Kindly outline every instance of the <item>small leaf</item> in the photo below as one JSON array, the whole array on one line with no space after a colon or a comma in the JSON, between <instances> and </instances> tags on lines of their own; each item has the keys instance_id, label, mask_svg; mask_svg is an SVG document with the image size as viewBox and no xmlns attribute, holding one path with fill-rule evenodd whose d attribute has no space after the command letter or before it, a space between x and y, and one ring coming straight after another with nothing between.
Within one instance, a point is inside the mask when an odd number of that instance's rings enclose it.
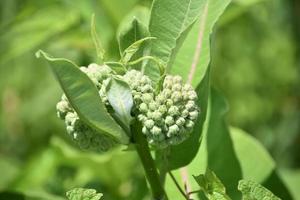
<instances>
[{"instance_id":1,"label":"small leaf","mask_svg":"<svg viewBox=\"0 0 300 200\"><path fill-rule=\"evenodd\" d=\"M108 100L110 104L113 108L118 118L128 129L129 131L130 126L129 126L132 119L131 115L131 111L133 104L133 99L132 95L131 90L128 84L124 81L115 76L113 77L112 77L106 89L107 90L107 94Z\"/></svg>"},{"instance_id":2,"label":"small leaf","mask_svg":"<svg viewBox=\"0 0 300 200\"><path fill-rule=\"evenodd\" d=\"M122 55L121 61L122 63L126 64L130 61L132 57L139 49L143 42L148 40L155 39L154 37L148 37L141 39L135 42L129 46L129 47L125 49L123 54Z\"/></svg>"},{"instance_id":3,"label":"small leaf","mask_svg":"<svg viewBox=\"0 0 300 200\"><path fill-rule=\"evenodd\" d=\"M243 197L241 198L244 200L281 200L280 198L276 196L270 191L261 185L253 181L245 180L241 180L240 182L239 180L238 190L242 192Z\"/></svg>"},{"instance_id":4,"label":"small leaf","mask_svg":"<svg viewBox=\"0 0 300 200\"><path fill-rule=\"evenodd\" d=\"M98 192L94 189L76 188L74 188L66 193L67 199L70 200L100 200L103 195L100 193L96 193Z\"/></svg>"},{"instance_id":5,"label":"small leaf","mask_svg":"<svg viewBox=\"0 0 300 200\"><path fill-rule=\"evenodd\" d=\"M104 50L99 38L97 34L95 23L95 16L93 13L91 23L91 36L96 49L97 55L97 56L100 60L100 63L103 63L104 61L105 50Z\"/></svg>"},{"instance_id":6,"label":"small leaf","mask_svg":"<svg viewBox=\"0 0 300 200\"><path fill-rule=\"evenodd\" d=\"M123 144L129 144L129 139L127 135L124 131L114 120L107 111L104 105L101 100L96 87L86 74L81 71L74 63L66 59L62 58L53 58L41 50L36 53L37 58L41 56L46 59L49 63L64 92L66 95L72 106L78 114L81 119L86 122L86 123L100 132L105 134L114 138L119 142Z\"/></svg>"},{"instance_id":7,"label":"small leaf","mask_svg":"<svg viewBox=\"0 0 300 200\"><path fill-rule=\"evenodd\" d=\"M231 199L227 196L225 187L222 183L220 179L218 178L214 172L208 169L207 169L206 173L198 176L194 176L195 179L203 191L206 196L209 200L229 200Z\"/></svg>"},{"instance_id":8,"label":"small leaf","mask_svg":"<svg viewBox=\"0 0 300 200\"><path fill-rule=\"evenodd\" d=\"M133 11L129 13L121 23L117 31L120 54L122 55L125 49L135 42L143 38L150 36L150 34L147 27L147 22L149 17L149 13L148 8L139 6L140 7L136 7ZM142 54L143 56L143 52L139 52Z\"/></svg>"}]
</instances>

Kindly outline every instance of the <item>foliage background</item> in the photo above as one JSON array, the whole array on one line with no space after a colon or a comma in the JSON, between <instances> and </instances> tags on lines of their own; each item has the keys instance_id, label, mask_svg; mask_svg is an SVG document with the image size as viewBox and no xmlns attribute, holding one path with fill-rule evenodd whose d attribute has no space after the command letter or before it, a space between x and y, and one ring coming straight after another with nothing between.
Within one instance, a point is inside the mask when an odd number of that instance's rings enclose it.
<instances>
[{"instance_id":1,"label":"foliage background","mask_svg":"<svg viewBox=\"0 0 300 200\"><path fill-rule=\"evenodd\" d=\"M123 157L118 149L102 156L79 151L66 136L64 125L55 115L55 105L62 93L52 74L45 64L35 58L34 53L39 49L44 49L53 55L66 57L81 65L86 65L95 59L95 52L90 35L90 26L91 12L96 14L97 29L109 57L117 59L119 54L117 46L116 34L119 24L137 6L151 7L151 0L92 0L88 1L74 0L0 0L0 7L0 169L1 173L0 180L0 191L15 190L33 194L43 194L47 199L51 195L63 196L65 192L71 188L80 186L93 187L105 194L105 199L144 199L147 191L142 169L134 152ZM229 124L243 129L257 137L269 151L279 167L279 171L296 199L300 199L300 195L297 187L300 183L300 73L300 3L295 0L234 0L218 22L212 38L212 53L213 85L228 98L230 110L226 118Z\"/></svg>"}]
</instances>

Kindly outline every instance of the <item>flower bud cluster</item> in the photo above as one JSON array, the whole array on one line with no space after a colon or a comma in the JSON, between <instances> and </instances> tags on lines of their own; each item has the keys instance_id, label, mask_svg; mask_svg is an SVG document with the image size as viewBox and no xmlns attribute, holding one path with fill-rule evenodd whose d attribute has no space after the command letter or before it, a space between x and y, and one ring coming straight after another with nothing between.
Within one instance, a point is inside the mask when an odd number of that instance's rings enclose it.
<instances>
[{"instance_id":1,"label":"flower bud cluster","mask_svg":"<svg viewBox=\"0 0 300 200\"><path fill-rule=\"evenodd\" d=\"M180 143L189 137L189 135L193 127L199 111L195 101L197 100L197 95L191 85L187 84L183 84L180 76L166 76L163 83L163 87L161 91L158 95L155 95L152 85L151 80L140 72L133 70L131 70L124 75L124 77L132 89L133 95L138 112L137 113L138 120L142 122L143 126L142 131L146 136L149 143L153 146L161 148L171 145L175 145Z\"/></svg>"},{"instance_id":2,"label":"flower bud cluster","mask_svg":"<svg viewBox=\"0 0 300 200\"><path fill-rule=\"evenodd\" d=\"M105 65L101 65L101 66L94 63L91 64L87 66L89 67L80 67L80 70L87 74L88 76L93 82L96 86L99 91L99 94L103 102L107 105L109 104L108 101L106 94L106 90L105 89L109 79L108 79L112 72L111 68Z\"/></svg>"},{"instance_id":3,"label":"flower bud cluster","mask_svg":"<svg viewBox=\"0 0 300 200\"><path fill-rule=\"evenodd\" d=\"M152 85L152 81L146 76L144 75L139 71L133 70L129 70L123 77L126 82L127 82L130 87L132 91L133 98L137 109L141 111L142 110L148 108L144 108L144 103L152 101L154 97L154 90Z\"/></svg>"},{"instance_id":4,"label":"flower bud cluster","mask_svg":"<svg viewBox=\"0 0 300 200\"><path fill-rule=\"evenodd\" d=\"M71 137L74 142L81 148L86 150L90 150L100 152L106 151L112 147L116 145L116 142L110 137L100 133L95 130L80 119L75 111L72 107L65 95L63 95L60 101L56 104L57 114L59 118L65 121L67 132ZM83 72L87 74L99 90L101 90L104 81L108 78L111 73L111 69L106 66L100 66L95 64L91 64L87 67L82 67L80 68ZM103 102L102 96L106 97L105 93L101 96L100 92L98 92Z\"/></svg>"}]
</instances>

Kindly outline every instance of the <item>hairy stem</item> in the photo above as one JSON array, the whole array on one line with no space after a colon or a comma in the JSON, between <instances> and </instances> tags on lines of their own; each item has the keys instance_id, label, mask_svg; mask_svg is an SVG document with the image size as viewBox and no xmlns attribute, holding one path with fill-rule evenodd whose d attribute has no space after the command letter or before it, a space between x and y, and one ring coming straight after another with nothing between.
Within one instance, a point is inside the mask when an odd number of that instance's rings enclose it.
<instances>
[{"instance_id":1,"label":"hairy stem","mask_svg":"<svg viewBox=\"0 0 300 200\"><path fill-rule=\"evenodd\" d=\"M148 144L141 131L141 126L137 123L133 123L135 124L131 126L131 130L134 142L135 142L136 149L143 166L145 171L146 177L150 185L153 197L154 200L167 200L167 196L166 195L163 187L160 181L156 166L155 165L149 149Z\"/></svg>"}]
</instances>

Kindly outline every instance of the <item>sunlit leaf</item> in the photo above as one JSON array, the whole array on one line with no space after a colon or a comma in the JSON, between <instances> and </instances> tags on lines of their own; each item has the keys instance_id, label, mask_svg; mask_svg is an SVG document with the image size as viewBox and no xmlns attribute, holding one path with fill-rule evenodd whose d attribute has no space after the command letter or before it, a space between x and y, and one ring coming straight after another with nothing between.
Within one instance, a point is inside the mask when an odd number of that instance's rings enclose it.
<instances>
[{"instance_id":1,"label":"sunlit leaf","mask_svg":"<svg viewBox=\"0 0 300 200\"><path fill-rule=\"evenodd\" d=\"M173 74L179 74L187 81L196 87L201 80L204 76L210 61L210 36L212 32L214 26L216 22L227 6L231 0L201 0L199 11L200 15L198 19L193 26L191 30L188 34L182 46L179 50L175 59L174 63L171 67L169 71Z\"/></svg>"},{"instance_id":2,"label":"sunlit leaf","mask_svg":"<svg viewBox=\"0 0 300 200\"><path fill-rule=\"evenodd\" d=\"M272 158L265 149L255 138L243 131L239 129L235 128L230 128L230 134L232 138L233 144L235 151L240 163L243 175L243 179L250 179L256 182L260 183L265 180L272 172L275 168L275 164Z\"/></svg>"},{"instance_id":3,"label":"sunlit leaf","mask_svg":"<svg viewBox=\"0 0 300 200\"><path fill-rule=\"evenodd\" d=\"M208 169L207 170L205 174L201 174L197 176L194 176L195 179L201 188L205 195L209 200L230 200L230 199L226 193L226 189L219 178L218 178L214 172Z\"/></svg>"},{"instance_id":4,"label":"sunlit leaf","mask_svg":"<svg viewBox=\"0 0 300 200\"><path fill-rule=\"evenodd\" d=\"M99 38L97 34L95 22L95 15L92 15L91 28L91 36L96 49L97 55L98 59L99 58L101 64L104 60L105 50L104 50Z\"/></svg>"},{"instance_id":5,"label":"sunlit leaf","mask_svg":"<svg viewBox=\"0 0 300 200\"><path fill-rule=\"evenodd\" d=\"M42 51L37 52L38 57L42 56L44 58L48 61L62 88L68 99L80 117L88 124L92 127L101 132L108 135L113 137L123 144L127 144L129 142L129 138L124 131L113 119L107 111L104 105L101 100L96 87L86 74L81 71L75 64L68 60L61 58L53 58L48 55Z\"/></svg>"},{"instance_id":6,"label":"sunlit leaf","mask_svg":"<svg viewBox=\"0 0 300 200\"><path fill-rule=\"evenodd\" d=\"M103 195L101 193L97 193L97 191L93 189L78 188L74 188L66 193L68 200L100 200Z\"/></svg>"},{"instance_id":7,"label":"sunlit leaf","mask_svg":"<svg viewBox=\"0 0 300 200\"><path fill-rule=\"evenodd\" d=\"M144 42L148 40L152 40L156 38L153 37L147 37L136 41L127 48L124 51L121 58L121 62L125 64L126 64L130 61L132 57L140 48L143 43Z\"/></svg>"},{"instance_id":8,"label":"sunlit leaf","mask_svg":"<svg viewBox=\"0 0 300 200\"><path fill-rule=\"evenodd\" d=\"M151 55L158 57L164 61L168 68L171 66L176 55L191 26L199 16L202 7L204 2L201 0L154 0L152 6L150 19L149 26L150 35L157 38L157 40L153 41L151 49ZM157 80L159 77L159 72L152 65L148 65L145 71L152 79Z\"/></svg>"},{"instance_id":9,"label":"sunlit leaf","mask_svg":"<svg viewBox=\"0 0 300 200\"><path fill-rule=\"evenodd\" d=\"M108 100L110 104L113 108L118 118L128 129L132 119L131 115L131 111L133 104L133 99L130 87L129 86L126 82L122 80L117 77L112 77L107 87L106 86Z\"/></svg>"},{"instance_id":10,"label":"sunlit leaf","mask_svg":"<svg viewBox=\"0 0 300 200\"><path fill-rule=\"evenodd\" d=\"M245 200L266 200L264 199L273 200L281 200L270 191L261 185L253 181L246 180L242 180L240 181L239 182L238 189L242 192L243 196L242 199Z\"/></svg>"}]
</instances>

